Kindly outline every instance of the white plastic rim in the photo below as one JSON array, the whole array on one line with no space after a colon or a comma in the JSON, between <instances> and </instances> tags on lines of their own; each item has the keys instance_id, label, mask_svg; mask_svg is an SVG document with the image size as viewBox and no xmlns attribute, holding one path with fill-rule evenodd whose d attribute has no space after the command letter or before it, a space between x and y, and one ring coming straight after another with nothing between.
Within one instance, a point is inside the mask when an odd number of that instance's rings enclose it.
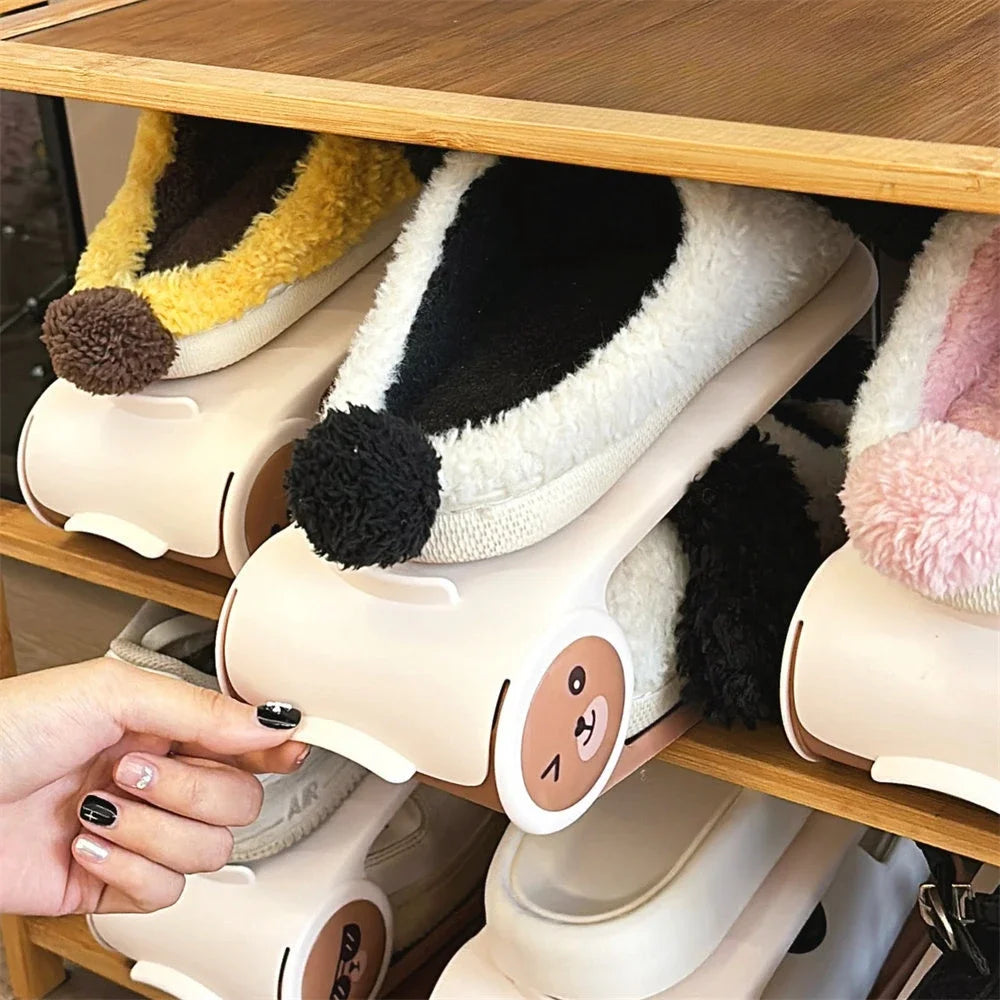
<instances>
[{"instance_id":1,"label":"white plastic rim","mask_svg":"<svg viewBox=\"0 0 1000 1000\"><path fill-rule=\"evenodd\" d=\"M511 822L526 833L544 835L564 829L585 813L605 788L620 757L626 736L634 683L631 655L623 629L605 612L590 608L572 613L538 643L532 657L532 671L523 671L509 686L497 723L494 751L494 772L500 803ZM542 678L559 653L575 641L587 637L603 639L613 647L621 661L624 677L624 707L609 758L593 786L575 804L560 810L547 810L540 807L532 797L526 785L522 768L522 745L529 709Z\"/></svg>"},{"instance_id":2,"label":"white plastic rim","mask_svg":"<svg viewBox=\"0 0 1000 1000\"><path fill-rule=\"evenodd\" d=\"M656 761L617 784L577 823L552 837L531 837L509 827L490 865L485 894L491 960L511 980L547 996L599 1000L611 997L639 1000L671 988L695 972L716 949L812 818L806 808ZM838 851L861 833L859 828L833 817L821 817L823 827L832 826Z\"/></svg>"},{"instance_id":3,"label":"white plastic rim","mask_svg":"<svg viewBox=\"0 0 1000 1000\"><path fill-rule=\"evenodd\" d=\"M807 604L810 591L816 587L830 557L830 555L813 574L799 599L785 638L783 649L779 685L779 694L781 718L786 737L792 747L799 756L808 761L815 763L821 759L808 750L799 738L798 731L794 720L792 678L793 660L803 622L800 612Z\"/></svg>"},{"instance_id":4,"label":"white plastic rim","mask_svg":"<svg viewBox=\"0 0 1000 1000\"><path fill-rule=\"evenodd\" d=\"M807 761L846 752L877 781L927 788L1000 812L1000 770L997 766L997 732L989 711L995 705L1000 661L1000 634L986 616L956 610L926 598L866 565L850 542L835 552L817 569L799 601L785 640L780 685L782 720L788 740ZM959 737L967 723L980 735L975 741Z\"/></svg>"},{"instance_id":5,"label":"white plastic rim","mask_svg":"<svg viewBox=\"0 0 1000 1000\"><path fill-rule=\"evenodd\" d=\"M246 703L239 693L234 689L230 683L227 670L225 666L225 649L226 627L230 610L236 598L238 586L235 580L227 591L219 616L215 639L214 652L217 679L221 692L234 700Z\"/></svg>"},{"instance_id":6,"label":"white plastic rim","mask_svg":"<svg viewBox=\"0 0 1000 1000\"><path fill-rule=\"evenodd\" d=\"M222 550L234 575L239 571L251 555L247 541L246 515L251 493L261 470L266 462L279 450L305 434L311 424L307 420L291 419L284 422L271 439L262 441L250 459L245 463L230 485L222 512Z\"/></svg>"},{"instance_id":7,"label":"white plastic rim","mask_svg":"<svg viewBox=\"0 0 1000 1000\"><path fill-rule=\"evenodd\" d=\"M26 456L28 435L33 418L33 414L30 410L19 435L16 460L17 472L19 486L26 505L31 512L39 521L53 528L60 527L48 519L44 512L35 500L28 483L26 471Z\"/></svg>"},{"instance_id":8,"label":"white plastic rim","mask_svg":"<svg viewBox=\"0 0 1000 1000\"><path fill-rule=\"evenodd\" d=\"M962 798L992 812L1000 814L1000 781L970 769L944 761L926 758L885 755L875 758L870 772L872 779L881 783L886 783L915 786Z\"/></svg>"}]
</instances>

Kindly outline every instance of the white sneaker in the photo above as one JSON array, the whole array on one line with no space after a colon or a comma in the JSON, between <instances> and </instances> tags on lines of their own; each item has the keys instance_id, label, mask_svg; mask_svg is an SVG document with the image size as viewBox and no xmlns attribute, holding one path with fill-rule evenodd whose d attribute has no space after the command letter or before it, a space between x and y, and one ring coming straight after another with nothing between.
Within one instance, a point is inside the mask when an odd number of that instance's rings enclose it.
<instances>
[{"instance_id":1,"label":"white sneaker","mask_svg":"<svg viewBox=\"0 0 1000 1000\"><path fill-rule=\"evenodd\" d=\"M332 815L367 773L365 769L341 756L314 747L304 764L294 773L260 775L265 795L259 817L249 827L233 828L234 846L231 863L244 863L264 859L287 849L307 836ZM174 676L201 687L219 690L214 670L215 622L152 602L146 602L110 646L109 655L139 667Z\"/></svg>"},{"instance_id":2,"label":"white sneaker","mask_svg":"<svg viewBox=\"0 0 1000 1000\"><path fill-rule=\"evenodd\" d=\"M503 815L428 786L419 786L391 820L373 844L366 860L366 874L388 895L394 918L394 953L405 951L427 934L472 894L481 892L485 874L507 822Z\"/></svg>"}]
</instances>

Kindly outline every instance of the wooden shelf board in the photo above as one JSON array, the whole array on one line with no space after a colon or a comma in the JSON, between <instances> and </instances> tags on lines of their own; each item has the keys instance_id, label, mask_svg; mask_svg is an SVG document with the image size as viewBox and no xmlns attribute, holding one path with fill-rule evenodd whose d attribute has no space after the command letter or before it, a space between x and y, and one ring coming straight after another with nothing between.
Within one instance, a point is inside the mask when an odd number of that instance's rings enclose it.
<instances>
[{"instance_id":1,"label":"wooden shelf board","mask_svg":"<svg viewBox=\"0 0 1000 1000\"><path fill-rule=\"evenodd\" d=\"M1000 819L985 810L942 795L913 788L875 783L866 772L830 762L810 763L797 756L778 727L764 727L755 731L731 730L700 723L661 753L660 759L798 803L989 862L1000 864ZM21 504L0 503L0 553L135 595L153 599L207 617L218 618L229 580L167 560L145 560L109 542L89 536L73 535L42 525Z\"/></svg>"},{"instance_id":2,"label":"wooden shelf board","mask_svg":"<svg viewBox=\"0 0 1000 1000\"><path fill-rule=\"evenodd\" d=\"M106 587L163 603L188 612L211 618L218 618L231 580L170 560L147 560L112 542L91 536L67 532L50 527L38 521L24 505L0 500L0 554L72 576Z\"/></svg>"},{"instance_id":3,"label":"wooden shelf board","mask_svg":"<svg viewBox=\"0 0 1000 1000\"><path fill-rule=\"evenodd\" d=\"M699 772L973 858L1000 865L1000 818L987 810L944 795L910 787L877 783L864 771L832 762L809 762L796 755L779 727L769 726L753 730L729 730L702 722L659 754L660 759Z\"/></svg>"},{"instance_id":4,"label":"wooden shelf board","mask_svg":"<svg viewBox=\"0 0 1000 1000\"><path fill-rule=\"evenodd\" d=\"M1000 61L1000 6L996 0L754 0L660 0L656 3L603 0L249 0L144 0L0 43L0 87L425 144L755 185L978 210L1000 210L1000 130L995 70Z\"/></svg>"}]
</instances>

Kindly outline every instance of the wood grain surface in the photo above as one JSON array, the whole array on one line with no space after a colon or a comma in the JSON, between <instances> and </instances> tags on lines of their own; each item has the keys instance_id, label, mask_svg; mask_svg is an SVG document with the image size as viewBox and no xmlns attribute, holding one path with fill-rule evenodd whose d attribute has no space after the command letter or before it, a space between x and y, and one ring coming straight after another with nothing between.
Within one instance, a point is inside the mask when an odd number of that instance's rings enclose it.
<instances>
[{"instance_id":1,"label":"wood grain surface","mask_svg":"<svg viewBox=\"0 0 1000 1000\"><path fill-rule=\"evenodd\" d=\"M51 528L36 519L25 506L0 500L0 554L147 599L155 600L175 608L206 617L218 618L230 581L198 569L168 560L147 560L110 541Z\"/></svg>"},{"instance_id":2,"label":"wood grain surface","mask_svg":"<svg viewBox=\"0 0 1000 1000\"><path fill-rule=\"evenodd\" d=\"M6 16L0 19L0 39L10 39L26 33L90 16L97 13L128 4L139 2L141 0L61 0L61 2Z\"/></svg>"},{"instance_id":3,"label":"wood grain surface","mask_svg":"<svg viewBox=\"0 0 1000 1000\"><path fill-rule=\"evenodd\" d=\"M36 5L39 0L0 0L0 16L4 16L16 11Z\"/></svg>"},{"instance_id":4,"label":"wood grain surface","mask_svg":"<svg viewBox=\"0 0 1000 1000\"><path fill-rule=\"evenodd\" d=\"M146 0L0 45L0 85L41 92L469 149L769 186L986 210L1000 209L1000 2L994 0L532 0Z\"/></svg>"},{"instance_id":5,"label":"wood grain surface","mask_svg":"<svg viewBox=\"0 0 1000 1000\"><path fill-rule=\"evenodd\" d=\"M17 675L17 668L14 653L14 649L8 615L6 593L3 578L0 576L0 680Z\"/></svg>"},{"instance_id":6,"label":"wood grain surface","mask_svg":"<svg viewBox=\"0 0 1000 1000\"><path fill-rule=\"evenodd\" d=\"M78 662L106 654L111 639L119 634L143 603L140 598L14 559L4 559L0 575L5 589L15 657L18 673L25 673L58 665Z\"/></svg>"},{"instance_id":7,"label":"wood grain surface","mask_svg":"<svg viewBox=\"0 0 1000 1000\"><path fill-rule=\"evenodd\" d=\"M830 762L809 762L796 755L779 727L763 727L755 731L729 730L702 722L658 755L662 760L775 796L993 864L1000 864L1000 818L984 809L944 795L915 788L876 783L865 771Z\"/></svg>"},{"instance_id":8,"label":"wood grain surface","mask_svg":"<svg viewBox=\"0 0 1000 1000\"><path fill-rule=\"evenodd\" d=\"M40 32L30 40L39 44L407 88L935 142L1000 146L996 74L1000 59L1000 8L994 0L599 0L193 0L146 0L101 17Z\"/></svg>"}]
</instances>

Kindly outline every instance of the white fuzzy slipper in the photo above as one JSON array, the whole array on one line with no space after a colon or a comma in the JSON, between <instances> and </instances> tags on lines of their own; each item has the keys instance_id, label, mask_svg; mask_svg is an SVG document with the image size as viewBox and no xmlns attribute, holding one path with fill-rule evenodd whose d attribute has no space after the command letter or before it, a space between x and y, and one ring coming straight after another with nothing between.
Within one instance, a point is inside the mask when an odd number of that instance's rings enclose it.
<instances>
[{"instance_id":1,"label":"white fuzzy slipper","mask_svg":"<svg viewBox=\"0 0 1000 1000\"><path fill-rule=\"evenodd\" d=\"M808 199L780 192L452 152L431 177L396 247L394 260L326 402L325 417L298 447L288 481L292 513L319 553L346 566L388 565L414 558L432 562L463 562L515 551L546 537L572 520L607 491L712 376L819 292L846 259L855 241L849 230Z\"/></svg>"},{"instance_id":2,"label":"white fuzzy slipper","mask_svg":"<svg viewBox=\"0 0 1000 1000\"><path fill-rule=\"evenodd\" d=\"M842 480L843 455L839 446L822 444L770 413L742 439L720 455L674 510L622 561L608 582L608 610L623 629L632 653L634 684L627 738L633 738L660 719L681 701L682 689L712 715L729 719L737 715L746 724L778 717L777 670L789 610L822 557L834 548L841 529L836 494ZM763 561L772 582L766 588L740 585L748 560ZM772 682L756 693L762 663L774 668ZM746 533L746 516L752 509L756 528L752 539ZM696 568L694 581L689 573L692 560Z\"/></svg>"},{"instance_id":3,"label":"white fuzzy slipper","mask_svg":"<svg viewBox=\"0 0 1000 1000\"><path fill-rule=\"evenodd\" d=\"M265 791L260 815L250 826L233 828L234 844L231 863L242 863L264 859L289 848L307 836L335 812L368 772L361 766L335 754L314 747L303 764L295 773L259 775ZM151 602L146 602L110 646L109 655L139 667L170 675L204 688L220 690L214 671L215 622Z\"/></svg>"}]
</instances>

